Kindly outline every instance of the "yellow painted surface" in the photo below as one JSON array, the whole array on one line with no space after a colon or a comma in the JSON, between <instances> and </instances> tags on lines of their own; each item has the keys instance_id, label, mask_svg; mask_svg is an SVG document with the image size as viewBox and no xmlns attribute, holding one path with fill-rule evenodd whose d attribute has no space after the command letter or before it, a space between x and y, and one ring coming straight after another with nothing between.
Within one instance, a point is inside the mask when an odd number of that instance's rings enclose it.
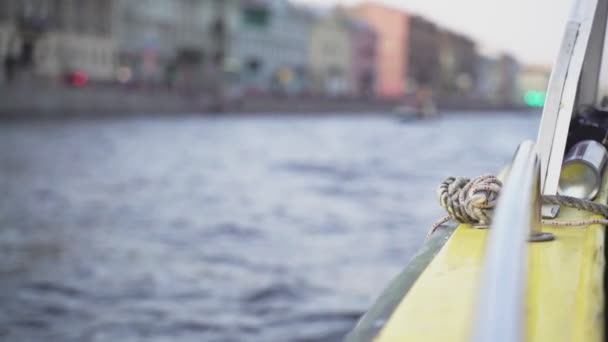
<instances>
[{"instance_id":1,"label":"yellow painted surface","mask_svg":"<svg viewBox=\"0 0 608 342\"><path fill-rule=\"evenodd\" d=\"M484 244L488 230L474 229L467 225L460 225L450 239L423 273L390 318L385 327L377 337L376 341L466 341L473 308L471 304L473 300L477 285L477 280L482 258Z\"/></svg>"},{"instance_id":2,"label":"yellow painted surface","mask_svg":"<svg viewBox=\"0 0 608 342\"><path fill-rule=\"evenodd\" d=\"M556 240L550 243L531 244L528 301L527 333L528 341L602 341L603 313L603 298L602 279L604 267L604 227L597 225L593 225L586 228L553 228L545 227L544 230L556 234ZM559 219L575 219L590 216L586 213L571 209L563 208Z\"/></svg>"},{"instance_id":3,"label":"yellow painted surface","mask_svg":"<svg viewBox=\"0 0 608 342\"><path fill-rule=\"evenodd\" d=\"M530 244L527 307L527 341L569 341L576 342L581 341L596 342L603 341L604 331L604 302L603 279L605 263L604 251L605 245L605 227L598 225L591 225L587 227L571 228L562 228L543 226L543 230L552 233L556 236L556 240L549 243ZM563 220L576 220L602 217L583 211L562 207L558 219ZM606 204L608 197L608 178L605 173L602 186L597 198L600 203Z\"/></svg>"},{"instance_id":4,"label":"yellow painted surface","mask_svg":"<svg viewBox=\"0 0 608 342\"><path fill-rule=\"evenodd\" d=\"M530 244L527 300L525 316L527 342L581 342L603 341L603 312L604 228L598 224L583 228L557 228L543 227L544 231L553 232L556 237L556 241ZM488 231L471 228L467 225L461 225L416 282L389 319L385 326L376 337L376 341L468 341L473 324L473 311L475 307L479 273L482 265L484 246ZM562 207L559 218L563 220L589 218L589 213ZM608 198L606 183L600 194L600 198Z\"/></svg>"}]
</instances>

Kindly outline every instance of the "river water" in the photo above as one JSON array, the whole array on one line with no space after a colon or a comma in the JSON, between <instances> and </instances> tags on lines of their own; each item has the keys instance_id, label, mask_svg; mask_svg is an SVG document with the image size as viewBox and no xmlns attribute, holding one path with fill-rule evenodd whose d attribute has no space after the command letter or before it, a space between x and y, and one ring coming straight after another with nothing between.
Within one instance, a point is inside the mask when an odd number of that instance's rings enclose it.
<instances>
[{"instance_id":1,"label":"river water","mask_svg":"<svg viewBox=\"0 0 608 342\"><path fill-rule=\"evenodd\" d=\"M0 341L340 341L391 279L401 270L420 245L430 224L443 214L434 197L435 187L447 175L475 176L481 173L494 172L510 158L520 140L535 137L540 115L528 113L454 113L433 121L404 123L387 116L254 116L202 117L182 115L172 117L18 121L0 122Z\"/></svg>"}]
</instances>

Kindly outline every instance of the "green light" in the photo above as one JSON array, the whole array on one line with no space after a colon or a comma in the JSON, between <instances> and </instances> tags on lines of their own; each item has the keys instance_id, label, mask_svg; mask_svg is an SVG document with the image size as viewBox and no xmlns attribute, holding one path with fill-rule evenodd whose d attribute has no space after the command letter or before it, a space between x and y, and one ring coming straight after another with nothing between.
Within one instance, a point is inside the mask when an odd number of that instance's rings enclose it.
<instances>
[{"instance_id":1,"label":"green light","mask_svg":"<svg viewBox=\"0 0 608 342\"><path fill-rule=\"evenodd\" d=\"M546 92L537 91L533 91L531 90L524 93L524 101L526 105L533 107L541 107L544 105L546 97Z\"/></svg>"}]
</instances>

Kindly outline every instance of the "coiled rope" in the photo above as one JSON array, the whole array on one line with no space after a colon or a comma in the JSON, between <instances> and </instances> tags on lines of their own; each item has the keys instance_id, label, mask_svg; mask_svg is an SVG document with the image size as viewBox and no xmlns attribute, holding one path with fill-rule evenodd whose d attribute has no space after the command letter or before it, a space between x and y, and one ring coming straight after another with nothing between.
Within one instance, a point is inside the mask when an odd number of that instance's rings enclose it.
<instances>
[{"instance_id":1,"label":"coiled rope","mask_svg":"<svg viewBox=\"0 0 608 342\"><path fill-rule=\"evenodd\" d=\"M455 220L461 223L471 224L477 227L487 227L491 222L493 210L496 205L503 183L495 176L487 174L471 179L464 177L448 177L439 186L437 193L440 204L449 214L436 222L428 232L427 238L435 232L439 226L450 220ZM542 197L543 203L554 204L584 210L597 214L608 217L608 206L590 201L561 195L547 195ZM593 224L608 225L608 218L595 218L593 219L564 221L543 219L541 224L565 227L578 227Z\"/></svg>"}]
</instances>

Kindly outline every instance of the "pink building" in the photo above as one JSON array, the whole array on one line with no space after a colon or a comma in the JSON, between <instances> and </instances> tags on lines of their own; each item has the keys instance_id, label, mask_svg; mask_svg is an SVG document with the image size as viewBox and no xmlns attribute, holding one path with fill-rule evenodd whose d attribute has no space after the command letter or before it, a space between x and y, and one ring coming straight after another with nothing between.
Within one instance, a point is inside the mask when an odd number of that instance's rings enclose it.
<instances>
[{"instance_id":1,"label":"pink building","mask_svg":"<svg viewBox=\"0 0 608 342\"><path fill-rule=\"evenodd\" d=\"M351 25L352 59L352 71L353 89L356 95L361 96L374 96L376 92L375 86L376 70L376 59L377 37L375 31L365 21L357 19L351 19Z\"/></svg>"},{"instance_id":2,"label":"pink building","mask_svg":"<svg viewBox=\"0 0 608 342\"><path fill-rule=\"evenodd\" d=\"M371 3L364 3L357 6L353 9L354 14L365 21L375 32L377 36L376 53L375 61L376 67L376 78L375 82L376 94L381 97L388 98L393 98L403 96L406 91L406 79L408 72L407 68L408 60L409 16L402 11L385 6Z\"/></svg>"}]
</instances>

